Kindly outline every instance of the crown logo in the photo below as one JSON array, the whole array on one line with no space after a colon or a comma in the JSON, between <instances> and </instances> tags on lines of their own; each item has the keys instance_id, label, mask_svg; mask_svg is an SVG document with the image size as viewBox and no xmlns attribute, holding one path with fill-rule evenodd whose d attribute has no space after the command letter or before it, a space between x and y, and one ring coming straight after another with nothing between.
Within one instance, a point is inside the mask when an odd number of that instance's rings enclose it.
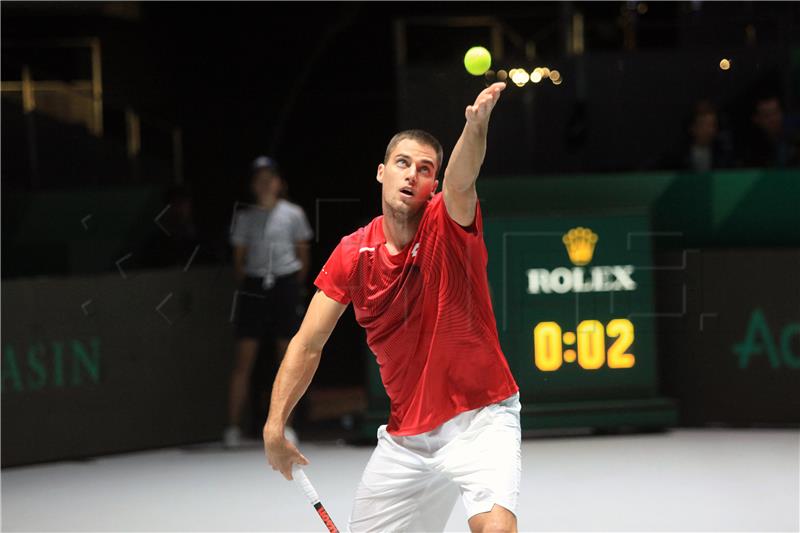
<instances>
[{"instance_id":1,"label":"crown logo","mask_svg":"<svg viewBox=\"0 0 800 533\"><path fill-rule=\"evenodd\" d=\"M567 250L567 252L572 263L577 266L583 266L591 262L598 237L591 229L578 226L571 229L563 235L562 240Z\"/></svg>"}]
</instances>

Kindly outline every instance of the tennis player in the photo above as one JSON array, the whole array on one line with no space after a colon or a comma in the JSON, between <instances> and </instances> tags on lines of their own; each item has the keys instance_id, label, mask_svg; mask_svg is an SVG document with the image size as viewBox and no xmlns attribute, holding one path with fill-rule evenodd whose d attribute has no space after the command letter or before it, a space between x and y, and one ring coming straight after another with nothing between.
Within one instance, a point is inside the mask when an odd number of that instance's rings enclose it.
<instances>
[{"instance_id":1,"label":"tennis player","mask_svg":"<svg viewBox=\"0 0 800 533\"><path fill-rule=\"evenodd\" d=\"M270 412L263 431L266 455L271 466L290 480L292 464L309 464L306 458L284 436L285 421L307 388L317 368L324 345L347 305L352 302L357 320L366 331L368 344L376 357L391 406L389 422L378 430L378 444L361 476L348 526L351 531L442 531L460 493L472 531L516 531L516 512L521 469L518 388L500 347L489 292L486 269L487 253L482 234L482 219L475 185L485 154L490 115L506 85L497 82L481 92L465 112L466 124L445 169L442 192L436 193L443 156L441 144L430 134L416 129L398 133L390 140L383 163L377 167L377 181L382 184L382 215L341 240L316 279L317 290L299 330L290 343L274 384Z\"/></svg>"}]
</instances>

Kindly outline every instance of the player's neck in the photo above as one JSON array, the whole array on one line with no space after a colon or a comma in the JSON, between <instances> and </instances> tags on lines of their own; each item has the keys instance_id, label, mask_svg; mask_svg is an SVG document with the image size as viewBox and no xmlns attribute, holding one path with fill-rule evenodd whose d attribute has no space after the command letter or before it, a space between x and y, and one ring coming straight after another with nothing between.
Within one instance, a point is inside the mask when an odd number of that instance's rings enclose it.
<instances>
[{"instance_id":1,"label":"player's neck","mask_svg":"<svg viewBox=\"0 0 800 533\"><path fill-rule=\"evenodd\" d=\"M390 209L384 209L384 215L382 221L382 227L388 249L390 253L395 254L400 253L413 239L419 226L422 215L422 210L418 213L411 215L396 212Z\"/></svg>"}]
</instances>

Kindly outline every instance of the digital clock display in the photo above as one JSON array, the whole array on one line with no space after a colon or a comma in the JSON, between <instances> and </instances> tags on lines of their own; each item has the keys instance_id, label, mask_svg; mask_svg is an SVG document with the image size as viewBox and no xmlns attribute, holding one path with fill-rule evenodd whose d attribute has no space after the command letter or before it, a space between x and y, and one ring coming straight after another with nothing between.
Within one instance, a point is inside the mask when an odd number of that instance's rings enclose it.
<instances>
[{"instance_id":1,"label":"digital clock display","mask_svg":"<svg viewBox=\"0 0 800 533\"><path fill-rule=\"evenodd\" d=\"M524 397L539 410L550 404L566 411L583 402L656 397L657 369L654 346L655 331L652 298L653 283L647 215L645 214L583 216L579 219L542 216L491 218L485 227L490 256L489 273L498 297L496 308L501 344ZM552 421L539 420L536 424L548 424Z\"/></svg>"},{"instance_id":2,"label":"digital clock display","mask_svg":"<svg viewBox=\"0 0 800 533\"><path fill-rule=\"evenodd\" d=\"M621 369L632 368L637 360L629 350L635 339L634 327L630 320L622 318L612 320L605 325L597 320L583 320L577 326L575 332L570 331L562 332L561 326L552 320L538 323L533 330L534 364L541 371L550 372L558 370L565 363L577 362L580 367L587 370L597 370L605 365L612 369ZM611 344L607 348L607 340L612 340ZM564 349L564 345L571 348Z\"/></svg>"},{"instance_id":3,"label":"digital clock display","mask_svg":"<svg viewBox=\"0 0 800 533\"><path fill-rule=\"evenodd\" d=\"M489 255L488 271L501 346L520 389L523 428L646 426L672 422L673 406L659 396L656 352L652 239L647 203L633 204L626 190L624 209L606 212L588 207L616 195L612 180L589 199L583 212L570 208L560 212L539 201L543 193L574 200L584 193L572 193L572 185L559 178L543 186L540 180L491 181L482 190L481 204L485 208L484 233Z\"/></svg>"}]
</instances>

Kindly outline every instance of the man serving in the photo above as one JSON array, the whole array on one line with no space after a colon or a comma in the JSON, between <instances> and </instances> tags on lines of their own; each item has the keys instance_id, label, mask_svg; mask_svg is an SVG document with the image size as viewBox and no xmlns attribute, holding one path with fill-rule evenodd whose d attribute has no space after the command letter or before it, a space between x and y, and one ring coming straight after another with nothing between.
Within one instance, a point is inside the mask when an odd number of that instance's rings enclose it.
<instances>
[{"instance_id":1,"label":"man serving","mask_svg":"<svg viewBox=\"0 0 800 533\"><path fill-rule=\"evenodd\" d=\"M368 344L376 357L391 406L389 423L379 428L377 446L366 467L357 490L349 524L351 531L443 531L459 493L467 511L471 531L515 531L521 466L518 388L500 347L489 292L481 213L475 185L485 154L489 118L506 84L496 83L481 92L465 112L466 124L445 168L442 193L436 193L443 152L439 141L421 129L399 132L390 141L376 177L382 185L382 215L340 241L316 279L317 290L298 332L291 340L275 381L269 415L263 431L266 455L271 466L290 480L292 464L309 464L306 458L284 436L284 427L289 414L307 388L317 368L324 345L347 305L352 302L358 323L366 330Z\"/></svg>"}]
</instances>

